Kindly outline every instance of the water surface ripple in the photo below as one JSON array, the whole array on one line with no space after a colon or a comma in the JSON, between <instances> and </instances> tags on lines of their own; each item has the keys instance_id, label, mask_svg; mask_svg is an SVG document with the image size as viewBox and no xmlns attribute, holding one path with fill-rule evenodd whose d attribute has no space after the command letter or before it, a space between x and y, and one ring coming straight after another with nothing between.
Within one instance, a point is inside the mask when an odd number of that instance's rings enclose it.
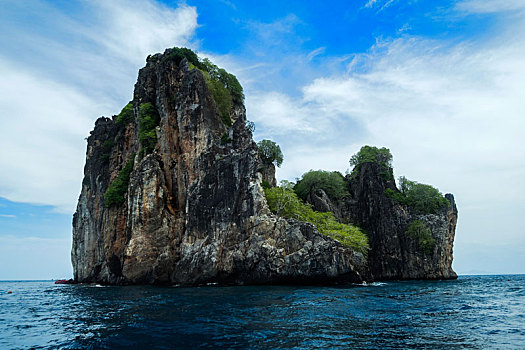
<instances>
[{"instance_id":1,"label":"water surface ripple","mask_svg":"<svg viewBox=\"0 0 525 350\"><path fill-rule=\"evenodd\" d=\"M192 349L196 348L283 349L404 349L409 348L439 349L448 348L485 349L502 348L525 349L525 275L503 276L463 276L455 281L417 281L377 283L365 286L317 287L266 286L182 288L141 286L117 287L103 287L91 285L55 285L50 282L0 282L0 349L121 349Z\"/></svg>"}]
</instances>

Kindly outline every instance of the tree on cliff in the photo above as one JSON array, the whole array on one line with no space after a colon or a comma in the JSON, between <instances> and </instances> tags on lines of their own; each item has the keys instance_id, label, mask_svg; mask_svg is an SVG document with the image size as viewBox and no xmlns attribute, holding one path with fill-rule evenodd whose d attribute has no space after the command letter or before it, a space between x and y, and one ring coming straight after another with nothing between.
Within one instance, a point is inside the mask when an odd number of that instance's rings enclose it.
<instances>
[{"instance_id":1,"label":"tree on cliff","mask_svg":"<svg viewBox=\"0 0 525 350\"><path fill-rule=\"evenodd\" d=\"M279 168L283 161L283 155L281 150L279 146L274 142L270 140L265 139L257 143L259 155L264 164L268 165L273 164Z\"/></svg>"},{"instance_id":2,"label":"tree on cliff","mask_svg":"<svg viewBox=\"0 0 525 350\"><path fill-rule=\"evenodd\" d=\"M342 174L336 171L331 172L322 170L311 170L303 175L301 180L298 181L294 188L295 193L303 200L306 200L309 194L318 189L322 189L331 199L339 199L348 193L344 179Z\"/></svg>"},{"instance_id":3,"label":"tree on cliff","mask_svg":"<svg viewBox=\"0 0 525 350\"><path fill-rule=\"evenodd\" d=\"M200 59L197 54L190 49L182 47L174 47L169 50L169 54L163 60L173 60L178 66L183 59L188 60L189 70L197 69L201 71L205 80L207 86L211 93L219 111L219 114L224 123L229 127L233 124L230 115L231 109L234 104L242 104L244 100L243 88L234 75L219 67L206 58ZM152 56L147 60L152 59L156 56Z\"/></svg>"},{"instance_id":4,"label":"tree on cliff","mask_svg":"<svg viewBox=\"0 0 525 350\"><path fill-rule=\"evenodd\" d=\"M438 189L430 185L424 184L409 180L402 175L399 179L400 190L405 199L405 203L411 206L418 211L427 214L437 214L441 208L449 206L449 202L441 193Z\"/></svg>"},{"instance_id":5,"label":"tree on cliff","mask_svg":"<svg viewBox=\"0 0 525 350\"><path fill-rule=\"evenodd\" d=\"M392 168L392 161L393 157L389 149L384 147L380 148L373 146L364 145L360 150L360 151L352 156L349 161L351 166L357 169L361 164L365 163L372 162L380 164L385 167Z\"/></svg>"}]
</instances>

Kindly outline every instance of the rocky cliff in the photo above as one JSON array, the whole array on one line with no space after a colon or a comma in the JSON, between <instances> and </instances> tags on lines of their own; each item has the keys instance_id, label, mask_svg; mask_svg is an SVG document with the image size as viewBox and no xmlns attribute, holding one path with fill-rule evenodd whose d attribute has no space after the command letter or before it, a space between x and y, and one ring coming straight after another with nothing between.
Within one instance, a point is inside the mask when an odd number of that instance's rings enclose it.
<instances>
[{"instance_id":1,"label":"rocky cliff","mask_svg":"<svg viewBox=\"0 0 525 350\"><path fill-rule=\"evenodd\" d=\"M221 106L212 93L207 74L167 49L164 53L149 57L146 66L140 70L135 88L133 100L129 106L130 121L125 123L124 110L118 117L98 119L88 139L84 180L73 223L72 261L75 281L120 284L138 283L194 285L210 283L252 284L265 283L315 283L340 280L358 282L367 274L365 261L362 255L319 233L312 224L273 216L268 209L262 186L261 164L250 130L246 126L245 110L242 102L236 101L230 106L227 117L221 113ZM109 188L117 194L114 199L107 194ZM147 125L156 120L157 125L149 129ZM123 189L122 198L118 196L118 189Z\"/></svg>"},{"instance_id":2,"label":"rocky cliff","mask_svg":"<svg viewBox=\"0 0 525 350\"><path fill-rule=\"evenodd\" d=\"M453 242L457 213L452 196L448 196L452 205L438 214L418 215L384 195L385 188L394 188L393 179L385 179L372 163L364 167L347 182L352 196L336 204L323 193L312 194L309 200L318 210L333 211L340 220L355 222L368 232L371 249L367 257L320 233L312 224L275 216L269 210L262 186L263 180L275 185L274 170L263 166L246 120L243 100L233 99L225 113L207 73L169 49L148 58L146 66L140 70L132 102L117 116L98 119L88 139L83 185L73 222L72 261L75 281L115 284L166 284L195 285L211 283L232 284L358 282L375 279L436 278L455 278L451 267ZM437 244L431 253L423 252L406 234L407 226L416 218L422 220L430 227Z\"/></svg>"},{"instance_id":3,"label":"rocky cliff","mask_svg":"<svg viewBox=\"0 0 525 350\"><path fill-rule=\"evenodd\" d=\"M368 255L369 278L376 280L409 279L453 279L458 277L452 269L453 244L458 213L453 195L448 193L445 197L449 203L434 213L422 213L408 205L401 204L387 195L385 190L389 189L394 192L399 192L395 184L391 169L387 170L380 164L371 162L365 163L345 179L350 193L345 199L338 201L333 200L322 190L313 191L307 199L317 211L333 211L339 220L354 223L367 232L370 248ZM422 249L417 239L408 234L409 225L417 220L421 222L428 228L434 243L429 249Z\"/></svg>"}]
</instances>

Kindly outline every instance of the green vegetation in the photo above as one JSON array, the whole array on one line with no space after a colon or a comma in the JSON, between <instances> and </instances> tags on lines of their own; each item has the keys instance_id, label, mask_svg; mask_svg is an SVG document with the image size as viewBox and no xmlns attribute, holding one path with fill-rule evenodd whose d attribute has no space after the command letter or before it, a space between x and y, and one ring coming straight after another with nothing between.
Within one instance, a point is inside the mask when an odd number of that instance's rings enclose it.
<instances>
[{"instance_id":1,"label":"green vegetation","mask_svg":"<svg viewBox=\"0 0 525 350\"><path fill-rule=\"evenodd\" d=\"M232 97L229 91L224 87L220 81L214 80L210 78L209 73L203 72L204 77L208 88L211 92L214 100L216 104L219 111L219 115L226 126L230 127L232 125L232 121L230 115L232 104Z\"/></svg>"},{"instance_id":2,"label":"green vegetation","mask_svg":"<svg viewBox=\"0 0 525 350\"><path fill-rule=\"evenodd\" d=\"M420 248L424 253L431 254L435 246L435 239L432 237L430 229L420 220L414 220L409 226L407 231L407 235L417 241Z\"/></svg>"},{"instance_id":3,"label":"green vegetation","mask_svg":"<svg viewBox=\"0 0 525 350\"><path fill-rule=\"evenodd\" d=\"M367 236L355 226L350 225L337 222L332 212L318 212L313 210L310 205L301 201L293 190L291 183L283 181L281 187L265 188L265 193L267 201L271 211L277 215L309 222L316 226L320 233L339 241L340 243L366 255L369 248Z\"/></svg>"},{"instance_id":4,"label":"green vegetation","mask_svg":"<svg viewBox=\"0 0 525 350\"><path fill-rule=\"evenodd\" d=\"M156 133L155 128L159 125L160 119L159 115L156 109L150 102L144 103L139 106L138 122L139 130L138 134L140 143L145 151L143 151L147 154L151 153L153 150L157 141Z\"/></svg>"},{"instance_id":5,"label":"green vegetation","mask_svg":"<svg viewBox=\"0 0 525 350\"><path fill-rule=\"evenodd\" d=\"M449 202L439 191L439 190L430 185L417 183L417 182L408 180L404 177L399 177L399 184L401 191L397 192L391 189L386 189L385 194L391 198L402 204L410 206L420 213L429 214L436 214L444 207L448 207Z\"/></svg>"},{"instance_id":6,"label":"green vegetation","mask_svg":"<svg viewBox=\"0 0 525 350\"><path fill-rule=\"evenodd\" d=\"M301 180L294 186L294 191L304 202L308 196L308 194L317 189L322 189L330 198L339 199L348 193L343 175L336 171L331 172L320 170L311 170L303 175Z\"/></svg>"},{"instance_id":7,"label":"green vegetation","mask_svg":"<svg viewBox=\"0 0 525 350\"><path fill-rule=\"evenodd\" d=\"M198 67L200 66L200 62L198 57L197 54L190 49L182 47L181 48L177 47L173 47L169 55L164 57L164 61L171 60L172 60L178 65L185 57L188 61L188 62Z\"/></svg>"},{"instance_id":8,"label":"green vegetation","mask_svg":"<svg viewBox=\"0 0 525 350\"><path fill-rule=\"evenodd\" d=\"M390 188L386 188L384 192L385 192L385 195L401 204L405 205L409 205L409 203L407 197L402 193L398 191L396 191Z\"/></svg>"},{"instance_id":9,"label":"green vegetation","mask_svg":"<svg viewBox=\"0 0 525 350\"><path fill-rule=\"evenodd\" d=\"M283 155L281 150L279 146L273 141L265 139L257 143L259 155L264 164L268 165L273 164L279 168L283 161Z\"/></svg>"},{"instance_id":10,"label":"green vegetation","mask_svg":"<svg viewBox=\"0 0 525 350\"><path fill-rule=\"evenodd\" d=\"M188 60L190 69L197 69L202 72L208 88L211 92L218 109L220 117L229 128L232 124L230 113L231 109L234 104L242 103L244 99L243 89L236 77L232 74L214 64L206 58L202 60L199 59L196 53L189 49L174 47L169 55L164 60L174 60L178 65L185 58Z\"/></svg>"},{"instance_id":11,"label":"green vegetation","mask_svg":"<svg viewBox=\"0 0 525 350\"><path fill-rule=\"evenodd\" d=\"M399 178L400 192L390 188L385 189L385 194L394 200L404 205L407 205L413 208L418 212L426 214L437 214L441 208L448 206L449 202L437 189L429 185L423 184L408 180L404 177ZM358 153L352 156L350 160L350 165L354 167L354 173L362 164L372 162L380 164L384 169L379 174L386 180L391 179L392 173L392 156L389 149L385 148L379 148L371 146L363 146Z\"/></svg>"},{"instance_id":12,"label":"green vegetation","mask_svg":"<svg viewBox=\"0 0 525 350\"><path fill-rule=\"evenodd\" d=\"M393 157L389 149L384 147L380 148L366 145L361 148L359 152L353 155L350 159L350 164L354 169L358 169L363 163L367 163L372 162L377 163L383 166L384 168L389 169L392 167L392 161Z\"/></svg>"},{"instance_id":13,"label":"green vegetation","mask_svg":"<svg viewBox=\"0 0 525 350\"><path fill-rule=\"evenodd\" d=\"M112 139L108 139L103 143L102 147L102 151L105 153L109 153L112 149L114 145L114 141Z\"/></svg>"},{"instance_id":14,"label":"green vegetation","mask_svg":"<svg viewBox=\"0 0 525 350\"><path fill-rule=\"evenodd\" d=\"M124 195L127 191L128 185L129 185L130 175L133 169L135 153L133 153L123 169L122 169L118 175L110 185L106 191L104 195L105 205L108 208L117 205L121 205L124 201Z\"/></svg>"},{"instance_id":15,"label":"green vegetation","mask_svg":"<svg viewBox=\"0 0 525 350\"><path fill-rule=\"evenodd\" d=\"M410 206L421 212L429 214L432 213L437 213L440 209L449 205L449 201L439 192L439 190L430 185L417 183L409 180L404 177L400 177L399 182L401 191L406 197Z\"/></svg>"},{"instance_id":16,"label":"green vegetation","mask_svg":"<svg viewBox=\"0 0 525 350\"><path fill-rule=\"evenodd\" d=\"M153 55L148 55L146 59L146 62L157 62L158 59L160 54L158 53Z\"/></svg>"},{"instance_id":17,"label":"green vegetation","mask_svg":"<svg viewBox=\"0 0 525 350\"><path fill-rule=\"evenodd\" d=\"M110 158L111 152L114 145L114 141L111 139L107 139L102 145L102 153L100 157L100 159L104 162L108 162Z\"/></svg>"},{"instance_id":18,"label":"green vegetation","mask_svg":"<svg viewBox=\"0 0 525 350\"><path fill-rule=\"evenodd\" d=\"M132 102L129 102L122 110L118 115L116 120L116 124L120 127L124 127L132 121L133 121L133 107Z\"/></svg>"},{"instance_id":19,"label":"green vegetation","mask_svg":"<svg viewBox=\"0 0 525 350\"><path fill-rule=\"evenodd\" d=\"M229 73L225 70L219 67L206 58L201 61L201 67L197 66L198 68L207 72L212 80L220 82L225 89L229 92L234 103L242 103L244 100L243 88L242 87L235 76Z\"/></svg>"},{"instance_id":20,"label":"green vegetation","mask_svg":"<svg viewBox=\"0 0 525 350\"><path fill-rule=\"evenodd\" d=\"M221 137L221 145L224 145L229 143L233 141L232 138L229 137L229 133L227 132L225 132Z\"/></svg>"}]
</instances>

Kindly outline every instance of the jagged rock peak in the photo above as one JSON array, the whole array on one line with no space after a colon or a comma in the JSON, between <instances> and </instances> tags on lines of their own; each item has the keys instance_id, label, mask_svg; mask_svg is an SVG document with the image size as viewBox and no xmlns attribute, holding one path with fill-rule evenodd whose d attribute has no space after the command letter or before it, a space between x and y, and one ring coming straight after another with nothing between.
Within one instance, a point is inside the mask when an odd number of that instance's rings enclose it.
<instances>
[{"instance_id":1,"label":"jagged rock peak","mask_svg":"<svg viewBox=\"0 0 525 350\"><path fill-rule=\"evenodd\" d=\"M146 66L140 69L132 100L117 117L98 119L88 140L83 185L73 223L72 261L75 281L120 284L142 283L194 285L209 283L253 284L266 283L315 283L331 281L360 282L367 274L365 258L331 238L321 235L312 224L273 216L268 208L262 187L261 162L246 121L242 90L235 77L206 60L201 60L188 49L174 48L148 57Z\"/></svg>"},{"instance_id":2,"label":"jagged rock peak","mask_svg":"<svg viewBox=\"0 0 525 350\"><path fill-rule=\"evenodd\" d=\"M458 277L452 269L453 244L458 213L453 195L449 194L443 196L431 186L416 183L405 179L406 185L415 186L415 191L408 191L408 196L399 190L394 179L390 161L384 162L365 160L355 166L354 170L345 177L348 195L338 200L330 197L320 188L309 193L306 200L318 211L333 211L342 221L353 222L367 233L370 248L367 261L371 279L379 280L410 279L449 279ZM438 201L435 206L433 201ZM411 193L415 194L413 199Z\"/></svg>"}]
</instances>

